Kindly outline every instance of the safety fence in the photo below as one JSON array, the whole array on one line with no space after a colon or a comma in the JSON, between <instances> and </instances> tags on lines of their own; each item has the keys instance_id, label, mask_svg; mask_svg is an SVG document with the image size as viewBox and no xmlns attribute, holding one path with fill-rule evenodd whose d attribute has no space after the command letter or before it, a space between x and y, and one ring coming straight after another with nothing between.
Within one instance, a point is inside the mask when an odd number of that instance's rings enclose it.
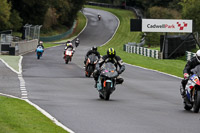
<instances>
[{"instance_id":1,"label":"safety fence","mask_svg":"<svg viewBox=\"0 0 200 133\"><path fill-rule=\"evenodd\" d=\"M73 26L70 28L72 29L70 29L66 32L58 35L46 37L40 37L40 40L46 42L51 42L55 41L60 40L67 37L72 34L76 26L76 21L74 21Z\"/></svg>"},{"instance_id":2,"label":"safety fence","mask_svg":"<svg viewBox=\"0 0 200 133\"><path fill-rule=\"evenodd\" d=\"M191 59L191 58L195 56L195 53L187 51L186 52L186 59L187 61Z\"/></svg>"},{"instance_id":3,"label":"safety fence","mask_svg":"<svg viewBox=\"0 0 200 133\"><path fill-rule=\"evenodd\" d=\"M138 54L145 56L154 58L159 59L159 51L157 50L153 50L143 47L135 46L133 42L132 45L130 42L129 44L125 44L124 47L124 51L125 51L129 53L133 53Z\"/></svg>"}]
</instances>

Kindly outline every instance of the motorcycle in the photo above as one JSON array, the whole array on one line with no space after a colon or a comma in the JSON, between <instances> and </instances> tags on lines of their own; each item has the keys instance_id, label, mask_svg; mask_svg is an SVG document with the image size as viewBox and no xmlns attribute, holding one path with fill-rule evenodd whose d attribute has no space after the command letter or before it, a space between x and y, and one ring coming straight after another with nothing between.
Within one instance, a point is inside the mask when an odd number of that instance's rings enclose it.
<instances>
[{"instance_id":1,"label":"motorcycle","mask_svg":"<svg viewBox=\"0 0 200 133\"><path fill-rule=\"evenodd\" d=\"M81 41L77 40L75 42L75 46L78 47L80 42Z\"/></svg>"},{"instance_id":2,"label":"motorcycle","mask_svg":"<svg viewBox=\"0 0 200 133\"><path fill-rule=\"evenodd\" d=\"M119 74L114 64L110 62L109 62L102 64L100 75L98 79L97 86L97 91L98 89L100 99L110 100L110 96L115 89L116 83L116 79L119 75Z\"/></svg>"},{"instance_id":3,"label":"motorcycle","mask_svg":"<svg viewBox=\"0 0 200 133\"><path fill-rule=\"evenodd\" d=\"M94 71L96 67L96 63L98 62L98 58L95 54L91 54L90 56L89 54L87 61L86 60L85 74L86 77L90 77Z\"/></svg>"},{"instance_id":4,"label":"motorcycle","mask_svg":"<svg viewBox=\"0 0 200 133\"><path fill-rule=\"evenodd\" d=\"M37 47L36 51L37 59L40 59L40 56L41 58L44 51L42 47L43 46L38 46L40 47Z\"/></svg>"},{"instance_id":5,"label":"motorcycle","mask_svg":"<svg viewBox=\"0 0 200 133\"><path fill-rule=\"evenodd\" d=\"M65 50L64 59L66 64L68 64L68 62L72 60L73 52L74 52L72 48L69 48Z\"/></svg>"},{"instance_id":6,"label":"motorcycle","mask_svg":"<svg viewBox=\"0 0 200 133\"><path fill-rule=\"evenodd\" d=\"M192 68L191 72L194 73L189 76L189 79L187 83L185 88L185 92L186 96L184 98L183 96L184 104L184 109L187 110L191 110L193 107L193 112L197 113L199 112L200 104L200 65L196 66L193 70Z\"/></svg>"},{"instance_id":7,"label":"motorcycle","mask_svg":"<svg viewBox=\"0 0 200 133\"><path fill-rule=\"evenodd\" d=\"M100 21L101 20L101 16L99 14L98 16L98 20Z\"/></svg>"}]
</instances>

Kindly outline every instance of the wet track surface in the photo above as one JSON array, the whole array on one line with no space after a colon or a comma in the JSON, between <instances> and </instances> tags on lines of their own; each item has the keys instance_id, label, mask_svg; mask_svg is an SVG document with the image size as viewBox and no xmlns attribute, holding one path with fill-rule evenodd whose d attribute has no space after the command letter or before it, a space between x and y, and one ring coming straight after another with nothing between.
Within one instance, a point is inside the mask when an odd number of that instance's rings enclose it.
<instances>
[{"instance_id":1,"label":"wet track surface","mask_svg":"<svg viewBox=\"0 0 200 133\"><path fill-rule=\"evenodd\" d=\"M84 74L83 63L86 52L94 45L98 46L105 43L113 34L117 26L117 19L110 13L98 10L88 9L89 8L83 10L88 19L88 24L84 32L81 33L79 37L81 42L74 55L71 63L65 64L62 58L63 56L64 45L46 49L43 57L37 61L35 53L24 54L23 65L23 75L26 82L26 86L29 100L38 105L76 133L158 133L185 133L190 132L195 133L199 133L200 114L196 114L183 110L182 101L178 88L181 80L173 77L156 72L128 65L126 65L126 69L122 76L125 81L122 85L118 85L115 92L111 96L109 101L100 100L98 97L98 93L94 86L94 82L93 78L86 78ZM102 17L101 21L96 20L98 11Z\"/></svg>"}]
</instances>

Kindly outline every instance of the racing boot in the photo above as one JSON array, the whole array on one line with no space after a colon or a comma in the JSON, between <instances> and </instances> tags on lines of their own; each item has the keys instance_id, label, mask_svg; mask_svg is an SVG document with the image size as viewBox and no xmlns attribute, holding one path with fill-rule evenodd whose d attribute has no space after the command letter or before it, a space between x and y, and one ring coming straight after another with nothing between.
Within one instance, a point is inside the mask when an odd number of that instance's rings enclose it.
<instances>
[{"instance_id":1,"label":"racing boot","mask_svg":"<svg viewBox=\"0 0 200 133\"><path fill-rule=\"evenodd\" d=\"M181 93L183 100L186 96L185 89L182 84L180 87L180 95Z\"/></svg>"}]
</instances>

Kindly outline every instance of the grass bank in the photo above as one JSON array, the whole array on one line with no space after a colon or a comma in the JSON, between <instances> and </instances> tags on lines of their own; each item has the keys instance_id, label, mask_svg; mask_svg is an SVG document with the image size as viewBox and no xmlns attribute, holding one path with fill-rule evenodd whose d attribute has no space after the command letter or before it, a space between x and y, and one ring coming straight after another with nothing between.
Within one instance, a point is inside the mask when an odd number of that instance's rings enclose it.
<instances>
[{"instance_id":1,"label":"grass bank","mask_svg":"<svg viewBox=\"0 0 200 133\"><path fill-rule=\"evenodd\" d=\"M120 22L120 25L115 35L111 41L110 41L105 45L99 48L99 52L103 55L106 54L107 49L111 47L112 47L116 50L117 54L118 55L122 58L124 62L135 65L147 68L156 70L174 75L181 77L182 77L182 72L186 63L187 62L182 60L176 59L168 59L160 60L140 55L127 53L123 51L123 45L129 42L139 42L141 33L139 32L130 32L130 19L135 18L135 14L131 11L119 9L106 8L94 6L90 6L86 5L85 7L103 10L108 11L112 13L119 18Z\"/></svg>"},{"instance_id":2,"label":"grass bank","mask_svg":"<svg viewBox=\"0 0 200 133\"><path fill-rule=\"evenodd\" d=\"M0 107L1 111L0 112L0 133L67 133L67 131L56 125L49 119L42 114L37 111L37 109L36 109L22 100L10 98L2 96L0 96Z\"/></svg>"}]
</instances>

